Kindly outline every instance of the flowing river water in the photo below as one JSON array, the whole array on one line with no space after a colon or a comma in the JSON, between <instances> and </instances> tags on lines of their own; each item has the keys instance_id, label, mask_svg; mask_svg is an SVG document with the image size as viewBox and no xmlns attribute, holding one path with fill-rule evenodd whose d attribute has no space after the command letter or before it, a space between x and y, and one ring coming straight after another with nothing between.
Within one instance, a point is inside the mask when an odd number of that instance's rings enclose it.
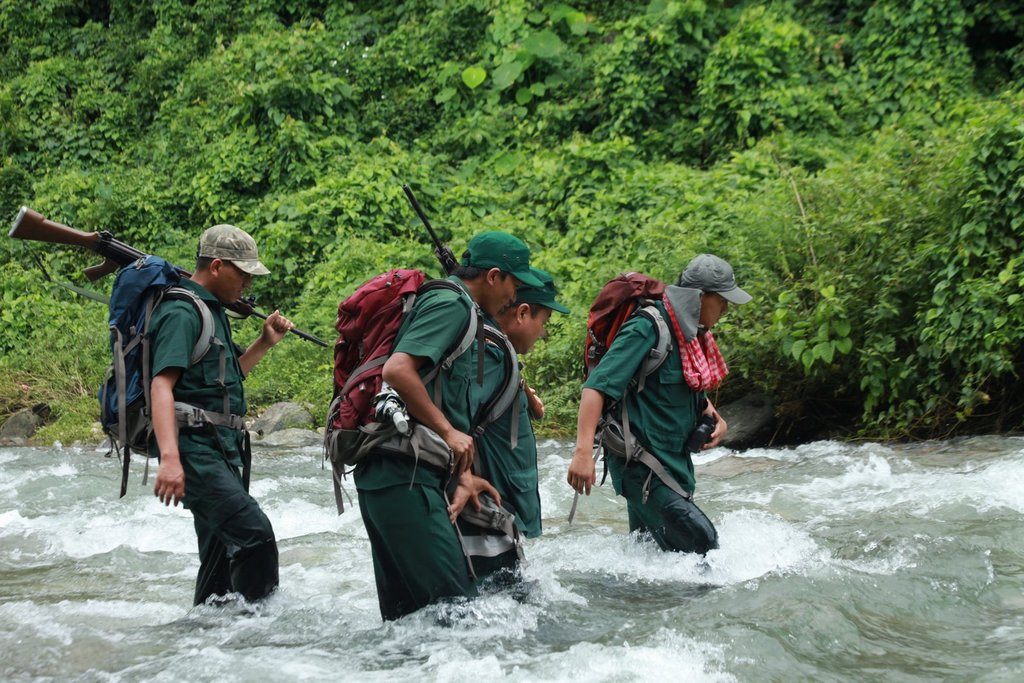
<instances>
[{"instance_id":1,"label":"flowing river water","mask_svg":"<svg viewBox=\"0 0 1024 683\"><path fill-rule=\"evenodd\" d=\"M320 469L318 449L256 451L252 489L275 525L281 553L281 590L254 612L190 606L198 560L189 512L162 506L140 482L142 465L134 465L128 496L118 501L119 465L100 451L72 448L0 448L0 678L7 680L165 681L390 680L641 681L676 677L689 681L1021 681L1024 673L1024 438L980 437L903 446L819 442L788 449L757 449L738 454L716 448L698 457L698 502L720 530L721 546L705 558L666 553L627 535L625 504L606 485L581 502L575 523L565 523L573 497L564 480L571 445L546 441L539 452L545 535L527 542L526 596L495 592L476 600L454 621L438 606L385 625L379 619L369 548L357 506L337 517L328 473Z\"/></svg>"}]
</instances>

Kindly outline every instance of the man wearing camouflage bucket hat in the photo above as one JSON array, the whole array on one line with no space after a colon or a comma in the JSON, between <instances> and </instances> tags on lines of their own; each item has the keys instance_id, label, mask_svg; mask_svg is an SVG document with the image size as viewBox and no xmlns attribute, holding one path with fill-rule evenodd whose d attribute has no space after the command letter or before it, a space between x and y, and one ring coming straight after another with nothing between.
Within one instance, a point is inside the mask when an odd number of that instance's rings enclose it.
<instances>
[{"instance_id":1,"label":"man wearing camouflage bucket hat","mask_svg":"<svg viewBox=\"0 0 1024 683\"><path fill-rule=\"evenodd\" d=\"M151 395L153 434L149 445L150 454L161 459L153 492L166 505L182 503L193 514L200 559L193 604L223 602L225 594L236 593L249 601L265 598L278 586L278 554L274 531L265 513L248 493L249 446L243 418L247 408L242 380L293 325L277 311L268 316L256 341L243 351L234 344L224 305L237 301L251 284L253 275L267 275L269 271L259 260L256 243L250 235L235 226L221 224L207 229L200 238L194 275L180 281L182 291L164 299L151 317ZM209 348L200 358L193 358L194 348L209 324L213 328Z\"/></svg>"},{"instance_id":2,"label":"man wearing camouflage bucket hat","mask_svg":"<svg viewBox=\"0 0 1024 683\"><path fill-rule=\"evenodd\" d=\"M536 440L531 419L542 419L545 406L536 393L521 380L514 389L514 401L488 427L480 437L477 458L479 474L494 486L501 497L500 506L514 515L515 532L530 539L542 533ZM498 313L497 320L516 354L506 359L507 347L489 344L485 368L488 373L501 373L508 364L517 362L515 355L525 356L546 333L545 327L554 311L568 315L569 309L556 301L557 291L552 276L543 270L531 267L531 272L542 285L538 286L521 285L517 290L515 303ZM501 584L518 580L521 551L516 546L516 534L495 539L496 534L473 523L472 511L458 519L465 546L471 557L478 583L488 582ZM453 521L463 507L465 491L459 489L452 504Z\"/></svg>"}]
</instances>

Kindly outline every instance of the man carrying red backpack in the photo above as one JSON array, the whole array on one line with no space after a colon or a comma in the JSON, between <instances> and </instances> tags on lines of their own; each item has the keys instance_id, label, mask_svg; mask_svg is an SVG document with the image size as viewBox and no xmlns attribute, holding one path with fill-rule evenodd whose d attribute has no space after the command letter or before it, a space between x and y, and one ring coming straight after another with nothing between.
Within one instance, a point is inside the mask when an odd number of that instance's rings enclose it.
<instances>
[{"instance_id":1,"label":"man carrying red backpack","mask_svg":"<svg viewBox=\"0 0 1024 683\"><path fill-rule=\"evenodd\" d=\"M448 501L456 496L455 485L467 488L472 506L483 491L501 502L494 488L468 470L475 456L474 432L486 402L501 389L500 378L484 373L483 343L474 343L453 359L451 352L459 343L473 316L479 316L480 342L486 325L498 329L493 316L515 301L518 284L542 285L530 272L528 247L514 236L500 232L484 232L474 237L451 279L461 289L435 288L418 296L400 328L391 354L383 367L382 378L400 397L410 417L438 438L439 446L451 455L451 468L445 471L416 454L392 451L385 443L360 461L353 472L362 516L371 545L380 610L384 620L396 619L441 599L478 594L455 527L449 519Z\"/></svg>"},{"instance_id":2,"label":"man carrying red backpack","mask_svg":"<svg viewBox=\"0 0 1024 683\"><path fill-rule=\"evenodd\" d=\"M599 432L616 493L626 498L631 531L649 532L663 550L703 553L718 547L717 533L712 523L692 501L695 484L692 452L716 446L728 427L707 399L706 392L720 383L728 371L710 331L731 304L746 304L752 298L737 286L731 265L717 256L703 254L692 259L674 286L664 287L659 298L646 300L642 310L626 319L585 381L579 410L576 447L567 475L568 484L579 493L589 494L596 481L593 445ZM669 350L652 365L649 359L656 348ZM671 334L668 346L662 341L667 332Z\"/></svg>"}]
</instances>

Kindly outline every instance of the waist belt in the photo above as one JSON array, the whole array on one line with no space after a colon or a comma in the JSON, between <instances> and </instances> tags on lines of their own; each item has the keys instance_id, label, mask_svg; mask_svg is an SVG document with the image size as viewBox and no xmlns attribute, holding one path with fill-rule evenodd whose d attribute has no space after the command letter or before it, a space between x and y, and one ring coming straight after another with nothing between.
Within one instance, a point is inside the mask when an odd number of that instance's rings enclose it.
<instances>
[{"instance_id":1,"label":"waist belt","mask_svg":"<svg viewBox=\"0 0 1024 683\"><path fill-rule=\"evenodd\" d=\"M209 425L224 427L240 431L245 431L244 417L238 415L205 410L184 402L175 402L175 416L178 427L194 428Z\"/></svg>"},{"instance_id":2,"label":"waist belt","mask_svg":"<svg viewBox=\"0 0 1024 683\"><path fill-rule=\"evenodd\" d=\"M602 429L602 442L605 447L606 453L625 459L627 465L632 462L639 462L648 467L650 471L642 489L642 503L646 503L650 493L650 486L653 474L657 476L666 486L686 500L690 500L693 496L684 489L657 458L643 447L638 441L633 440L632 449L628 449L620 428L618 424L611 420L606 420Z\"/></svg>"},{"instance_id":3,"label":"waist belt","mask_svg":"<svg viewBox=\"0 0 1024 683\"><path fill-rule=\"evenodd\" d=\"M444 472L450 472L453 465L453 457L451 449L437 433L423 425L418 423L414 423L410 433L406 435L397 434L379 444L378 448L397 453L413 458L417 466L422 463L433 466Z\"/></svg>"}]
</instances>

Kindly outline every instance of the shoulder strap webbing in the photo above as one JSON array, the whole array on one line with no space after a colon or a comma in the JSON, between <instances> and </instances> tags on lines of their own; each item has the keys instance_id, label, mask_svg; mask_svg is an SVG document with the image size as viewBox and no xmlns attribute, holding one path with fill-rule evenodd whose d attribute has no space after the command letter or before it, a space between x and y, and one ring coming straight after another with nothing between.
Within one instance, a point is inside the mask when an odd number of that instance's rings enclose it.
<instances>
[{"instance_id":1,"label":"shoulder strap webbing","mask_svg":"<svg viewBox=\"0 0 1024 683\"><path fill-rule=\"evenodd\" d=\"M192 290L178 286L173 286L164 291L162 298L166 300L181 300L190 301L200 316L201 324L201 331L190 357L190 365L193 365L205 356L215 338L215 327L212 313L206 303ZM149 322L147 318L147 333Z\"/></svg>"},{"instance_id":2,"label":"shoulder strap webbing","mask_svg":"<svg viewBox=\"0 0 1024 683\"><path fill-rule=\"evenodd\" d=\"M667 323L655 305L648 303L637 310L636 314L647 318L655 325L656 340L654 345L641 365L635 378L638 393L644 389L646 377L660 368L667 358L669 353L672 349L672 336Z\"/></svg>"},{"instance_id":3,"label":"shoulder strap webbing","mask_svg":"<svg viewBox=\"0 0 1024 683\"><path fill-rule=\"evenodd\" d=\"M476 339L479 344L478 353L483 354L482 338L478 338L482 332L481 325L482 312L479 306L465 290L457 284L449 280L441 279L426 281L417 292L421 294L436 289L447 289L468 298L471 304L471 313L469 323L460 340L453 350L431 369L423 379L424 386L438 378L441 371L450 369L455 360L465 353ZM442 384L439 380L434 383L433 401L436 406L440 407L442 399ZM482 376L478 376L478 381L482 384ZM413 306L410 300L409 307Z\"/></svg>"},{"instance_id":4,"label":"shoulder strap webbing","mask_svg":"<svg viewBox=\"0 0 1024 683\"><path fill-rule=\"evenodd\" d=\"M508 338L498 329L489 325L483 325L485 336L488 341L503 348L504 356L504 375L505 379L501 387L481 409L475 421L473 432L478 436L483 433L487 426L499 418L510 408L517 397L520 386L520 371L515 350Z\"/></svg>"}]
</instances>

